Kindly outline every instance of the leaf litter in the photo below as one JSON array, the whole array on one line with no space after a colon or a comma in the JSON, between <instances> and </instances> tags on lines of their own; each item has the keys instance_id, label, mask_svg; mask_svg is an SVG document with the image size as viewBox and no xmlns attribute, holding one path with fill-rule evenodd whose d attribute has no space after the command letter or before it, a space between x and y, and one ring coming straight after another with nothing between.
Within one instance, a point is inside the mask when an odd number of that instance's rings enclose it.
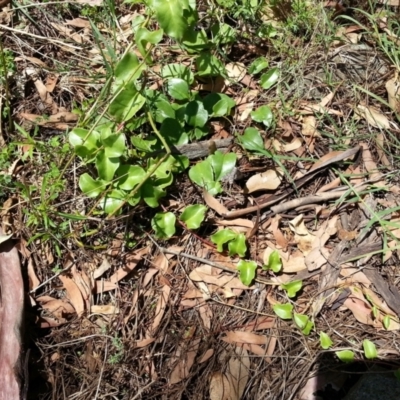
<instances>
[{"instance_id":1,"label":"leaf litter","mask_svg":"<svg viewBox=\"0 0 400 400\"><path fill-rule=\"evenodd\" d=\"M243 57L240 48L252 48L248 44L238 43L230 55L234 61L226 64L224 76L196 80L192 88L212 93L221 92L230 96L237 104L228 116L214 121L215 139L231 139L228 152L236 153L236 168L244 174L221 183L221 193L209 193L184 177L161 203L167 212L198 204L210 207L199 230L183 228L167 242L150 239L149 211L141 205L126 222L117 218L109 221L88 220L84 228L87 238L82 246L82 224L70 220L71 231L59 253L33 237L35 232L21 225L22 203L3 207L2 221L10 233L29 241L30 256L21 252L27 265L31 303L39 310L35 326L40 329L51 329L52 335L38 342L46 364L45 373L57 393L61 391L60 371L68 373L72 383L67 395L76 395L79 386L73 371L80 370L83 376L95 376L102 394L111 386L147 397L179 398L180 394L195 399L206 393L212 399L265 398L292 398L302 385L316 383L309 378L322 351L315 344L320 331L328 331L336 349L349 347L349 337L361 338L352 348L360 350L361 339L377 340L389 362L399 355L390 345L389 333L399 334L400 295L396 278L399 253L399 191L396 184L396 155L390 142L398 133L398 124L393 113L399 110L398 75L385 80L377 92L380 96L386 90L389 107L365 95L355 102L352 91L344 83L338 86L326 85L324 95L314 98L292 98L292 78L278 75L274 60L273 73L262 78L249 72L254 57L266 54L258 45ZM103 24L98 24L101 41L94 40L95 33L88 19L75 13L64 20L45 24L50 36L47 45L62 54L63 62L76 56L78 74L66 77L53 72L51 57L24 50L15 61L31 86L26 84L28 99L18 109L18 116L25 129L63 130L74 128L80 118L74 109L73 99L87 100L97 93L100 80L94 83L82 67L85 56L98 73L104 70L101 55L107 50L103 39L112 31ZM246 251L243 257L230 256L228 246L220 254L209 237L219 229L230 229L237 234L246 233ZM295 325L293 315L283 321L274 311L273 305L287 305L290 301L296 313L313 317L317 327L307 336ZM140 14L126 6L116 28L118 52L133 37L131 24ZM260 132L262 156L234 142L251 124ZM336 53L348 57L342 44L360 42L360 29L351 25L337 36L333 46ZM20 182L30 178L26 163L32 144L25 138L13 177ZM241 260L255 266L257 272L248 285L242 282L236 268ZM264 118L254 122L255 110L265 110L267 105L278 120L273 135ZM149 74L153 89L158 90L165 84L160 65L153 65ZM191 69L193 59L178 48L164 50ZM274 252L278 254L283 267L277 272L265 268ZM281 99L286 96L293 103L291 115L278 112ZM75 201L77 194L75 182L63 198L66 204ZM273 87L277 79L288 79L286 90L278 95ZM303 285L292 299L286 285L300 280ZM82 384L89 397L95 395L88 378ZM61 344L76 340L71 346L72 362ZM61 262L63 251L74 253L73 261ZM102 5L103 1L79 1L89 7ZM76 164L71 171L70 182L83 166ZM53 345L61 346L56 357L49 351ZM347 130L351 124L357 124L360 133ZM88 212L95 204L83 199ZM62 211L76 212L73 206Z\"/></svg>"}]
</instances>

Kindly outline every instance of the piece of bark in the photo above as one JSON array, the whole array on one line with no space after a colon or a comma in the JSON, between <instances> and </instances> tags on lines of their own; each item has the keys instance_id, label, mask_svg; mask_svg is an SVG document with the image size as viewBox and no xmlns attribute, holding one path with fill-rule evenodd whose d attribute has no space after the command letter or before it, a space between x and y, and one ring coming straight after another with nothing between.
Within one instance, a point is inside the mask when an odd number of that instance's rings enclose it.
<instances>
[{"instance_id":1,"label":"piece of bark","mask_svg":"<svg viewBox=\"0 0 400 400\"><path fill-rule=\"evenodd\" d=\"M22 373L21 362L22 349L21 336L21 325L24 302L24 289L19 257L18 252L11 240L8 240L0 244L0 400L20 400L22 395L21 391L22 387L21 382ZM3 234L0 227L0 238Z\"/></svg>"}]
</instances>

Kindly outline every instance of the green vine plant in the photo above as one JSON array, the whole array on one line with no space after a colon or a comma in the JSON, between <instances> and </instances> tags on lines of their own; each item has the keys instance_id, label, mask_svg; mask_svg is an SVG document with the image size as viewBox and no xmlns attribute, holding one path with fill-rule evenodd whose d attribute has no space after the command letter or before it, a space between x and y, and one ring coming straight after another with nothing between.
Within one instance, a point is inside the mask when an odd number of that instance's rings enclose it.
<instances>
[{"instance_id":1,"label":"green vine plant","mask_svg":"<svg viewBox=\"0 0 400 400\"><path fill-rule=\"evenodd\" d=\"M174 176L186 170L190 164L186 156L172 154L171 147L186 144L206 137L210 131L210 120L217 118L228 118L236 104L234 100L222 93L213 93L203 96L191 88L197 79L204 79L220 76L227 78L224 64L218 56L219 50L235 42L236 31L227 24L217 21L207 29L197 29L198 15L195 0L150 0L144 1L126 0L126 3L143 3L146 15L139 15L132 23L135 39L114 67L107 64L111 74L105 86L109 91L106 104L102 107L98 98L89 111L81 114L85 116L80 125L69 133L69 142L88 170L80 176L79 187L86 196L97 200L90 213L104 213L110 217L121 213L125 204L133 207L142 202L153 208L158 207L161 198L165 197L167 188L174 182ZM192 167L189 173L191 180L215 195L222 192L220 181L234 166L237 157L233 154L223 155L217 151L212 157ZM151 51L163 40L165 35L173 39L182 50L192 57L194 68L175 62L161 64L158 77L153 71L154 62ZM273 116L269 107L265 106L253 112L252 119L269 127L273 121ZM278 80L279 70L275 68L261 75L261 87L269 88ZM251 73L259 74L269 66L265 58L257 61L251 68ZM161 78L162 86L160 90L149 89L148 77ZM155 18L160 29L148 30ZM134 45L139 52L142 60L131 50ZM271 153L257 152L272 157ZM245 137L241 145L246 145L247 141Z\"/></svg>"}]
</instances>

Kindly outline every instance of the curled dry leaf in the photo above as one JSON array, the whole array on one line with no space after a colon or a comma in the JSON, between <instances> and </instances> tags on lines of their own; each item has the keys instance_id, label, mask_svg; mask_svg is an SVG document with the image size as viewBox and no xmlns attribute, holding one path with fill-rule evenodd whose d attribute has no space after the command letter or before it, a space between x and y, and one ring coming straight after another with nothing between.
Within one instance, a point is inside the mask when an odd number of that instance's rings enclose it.
<instances>
[{"instance_id":1,"label":"curled dry leaf","mask_svg":"<svg viewBox=\"0 0 400 400\"><path fill-rule=\"evenodd\" d=\"M96 294L100 294L117 289L117 284L113 282L102 280L100 281L96 281L95 284L94 290Z\"/></svg>"},{"instance_id":2,"label":"curled dry leaf","mask_svg":"<svg viewBox=\"0 0 400 400\"><path fill-rule=\"evenodd\" d=\"M205 190L203 190L203 197L206 204L212 209L220 215L222 215L226 214L230 211L223 205L214 197L208 192Z\"/></svg>"},{"instance_id":3,"label":"curled dry leaf","mask_svg":"<svg viewBox=\"0 0 400 400\"><path fill-rule=\"evenodd\" d=\"M389 104L393 109L396 113L400 113L400 83L398 75L396 73L396 76L386 82L386 89L388 93L388 100Z\"/></svg>"},{"instance_id":4,"label":"curled dry leaf","mask_svg":"<svg viewBox=\"0 0 400 400\"><path fill-rule=\"evenodd\" d=\"M235 343L242 343L262 345L268 343L269 339L265 336L246 331L229 331L225 332L226 336L221 339L224 341L231 344Z\"/></svg>"},{"instance_id":5,"label":"curled dry leaf","mask_svg":"<svg viewBox=\"0 0 400 400\"><path fill-rule=\"evenodd\" d=\"M374 107L369 107L359 104L356 109L355 111L358 115L366 120L372 126L377 128L390 129L390 123L387 117Z\"/></svg>"},{"instance_id":6,"label":"curled dry leaf","mask_svg":"<svg viewBox=\"0 0 400 400\"><path fill-rule=\"evenodd\" d=\"M313 242L314 242L315 236L309 232L304 223L303 215L300 215L295 218L289 222L289 226L293 233L294 231L294 239L297 244L299 249L306 255L311 251Z\"/></svg>"},{"instance_id":7,"label":"curled dry leaf","mask_svg":"<svg viewBox=\"0 0 400 400\"><path fill-rule=\"evenodd\" d=\"M104 257L102 262L100 266L97 269L93 271L93 279L97 279L101 277L105 272L111 268L111 265L106 257Z\"/></svg>"},{"instance_id":8,"label":"curled dry leaf","mask_svg":"<svg viewBox=\"0 0 400 400\"><path fill-rule=\"evenodd\" d=\"M67 297L75 309L75 310L79 317L85 310L85 304L81 292L78 287L74 280L69 277L65 275L61 274L59 278L63 284L64 288L65 288Z\"/></svg>"},{"instance_id":9,"label":"curled dry leaf","mask_svg":"<svg viewBox=\"0 0 400 400\"><path fill-rule=\"evenodd\" d=\"M321 137L321 135L317 129L317 122L315 117L311 115L312 116L306 116L303 118L302 127L302 133L304 136L317 137Z\"/></svg>"},{"instance_id":10,"label":"curled dry leaf","mask_svg":"<svg viewBox=\"0 0 400 400\"><path fill-rule=\"evenodd\" d=\"M256 191L265 190L274 190L279 187L281 183L283 174L279 171L275 170L268 170L263 173L254 175L246 182L246 189L247 193L252 193Z\"/></svg>"},{"instance_id":11,"label":"curled dry leaf","mask_svg":"<svg viewBox=\"0 0 400 400\"><path fill-rule=\"evenodd\" d=\"M299 138L295 138L292 142L282 145L282 150L285 152L290 152L294 151L298 149L302 146L302 143L300 139Z\"/></svg>"},{"instance_id":12,"label":"curled dry leaf","mask_svg":"<svg viewBox=\"0 0 400 400\"><path fill-rule=\"evenodd\" d=\"M228 86L239 83L240 81L244 79L247 73L247 69L245 65L242 63L229 63L225 65L226 72L228 77L229 78L225 80L225 85Z\"/></svg>"}]
</instances>

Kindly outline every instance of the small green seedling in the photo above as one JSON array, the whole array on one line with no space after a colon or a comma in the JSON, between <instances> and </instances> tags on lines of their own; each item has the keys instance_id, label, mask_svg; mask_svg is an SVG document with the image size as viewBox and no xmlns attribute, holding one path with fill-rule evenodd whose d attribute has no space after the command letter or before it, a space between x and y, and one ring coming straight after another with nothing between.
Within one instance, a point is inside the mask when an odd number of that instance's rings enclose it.
<instances>
[{"instance_id":1,"label":"small green seedling","mask_svg":"<svg viewBox=\"0 0 400 400\"><path fill-rule=\"evenodd\" d=\"M344 350L340 351L334 352L339 359L340 360L345 363L352 363L354 360L354 352L350 350Z\"/></svg>"},{"instance_id":2,"label":"small green seedling","mask_svg":"<svg viewBox=\"0 0 400 400\"><path fill-rule=\"evenodd\" d=\"M162 212L155 215L151 221L151 225L155 233L156 238L161 239L168 239L172 237L175 233L175 228L176 218L174 214L170 212Z\"/></svg>"},{"instance_id":3,"label":"small green seedling","mask_svg":"<svg viewBox=\"0 0 400 400\"><path fill-rule=\"evenodd\" d=\"M365 357L368 359L374 359L378 356L376 347L374 343L366 339L363 342L363 346Z\"/></svg>"},{"instance_id":4,"label":"small green seedling","mask_svg":"<svg viewBox=\"0 0 400 400\"><path fill-rule=\"evenodd\" d=\"M222 192L221 179L230 173L234 169L236 162L236 154L232 153L224 154L220 151L216 151L215 154L211 155L205 160L193 166L189 171L189 176L192 181L201 187L205 188L211 195L216 195Z\"/></svg>"},{"instance_id":5,"label":"small green seedling","mask_svg":"<svg viewBox=\"0 0 400 400\"><path fill-rule=\"evenodd\" d=\"M242 283L247 286L250 286L255 277L257 266L256 262L252 261L250 261L240 260L237 265L237 268L239 272L239 277Z\"/></svg>"},{"instance_id":6,"label":"small green seedling","mask_svg":"<svg viewBox=\"0 0 400 400\"><path fill-rule=\"evenodd\" d=\"M273 305L273 310L277 316L281 318L282 319L287 320L292 319L293 313L293 305L292 305L289 303L285 304L277 304Z\"/></svg>"},{"instance_id":7,"label":"small green seedling","mask_svg":"<svg viewBox=\"0 0 400 400\"><path fill-rule=\"evenodd\" d=\"M203 221L204 221L205 215L207 211L207 207L203 205L191 205L187 207L186 207L182 213L180 217L180 220L185 223L186 227L189 229L198 229Z\"/></svg>"},{"instance_id":8,"label":"small green seedling","mask_svg":"<svg viewBox=\"0 0 400 400\"><path fill-rule=\"evenodd\" d=\"M301 280L297 280L285 284L281 284L281 288L285 290L286 291L289 298L291 298L295 297L298 292L302 289L302 282Z\"/></svg>"},{"instance_id":9,"label":"small green seedling","mask_svg":"<svg viewBox=\"0 0 400 400\"><path fill-rule=\"evenodd\" d=\"M282 263L281 258L278 251L276 250L274 250L270 255L268 260L268 264L263 266L263 270L270 270L274 272L275 273L279 273L282 267Z\"/></svg>"},{"instance_id":10,"label":"small green seedling","mask_svg":"<svg viewBox=\"0 0 400 400\"><path fill-rule=\"evenodd\" d=\"M314 324L307 315L294 313L293 315L293 319L295 323L300 329L305 336L309 335L311 331L314 326Z\"/></svg>"},{"instance_id":11,"label":"small green seedling","mask_svg":"<svg viewBox=\"0 0 400 400\"><path fill-rule=\"evenodd\" d=\"M232 256L238 255L241 257L245 257L247 250L245 234L241 233L237 233L229 229L224 229L217 232L210 237L211 241L217 245L217 251L222 252L224 251L224 245L228 244L229 255Z\"/></svg>"},{"instance_id":12,"label":"small green seedling","mask_svg":"<svg viewBox=\"0 0 400 400\"><path fill-rule=\"evenodd\" d=\"M328 334L324 333L326 332L321 331L320 334L320 343L321 347L325 350L329 349L333 344L332 340L331 339Z\"/></svg>"}]
</instances>

